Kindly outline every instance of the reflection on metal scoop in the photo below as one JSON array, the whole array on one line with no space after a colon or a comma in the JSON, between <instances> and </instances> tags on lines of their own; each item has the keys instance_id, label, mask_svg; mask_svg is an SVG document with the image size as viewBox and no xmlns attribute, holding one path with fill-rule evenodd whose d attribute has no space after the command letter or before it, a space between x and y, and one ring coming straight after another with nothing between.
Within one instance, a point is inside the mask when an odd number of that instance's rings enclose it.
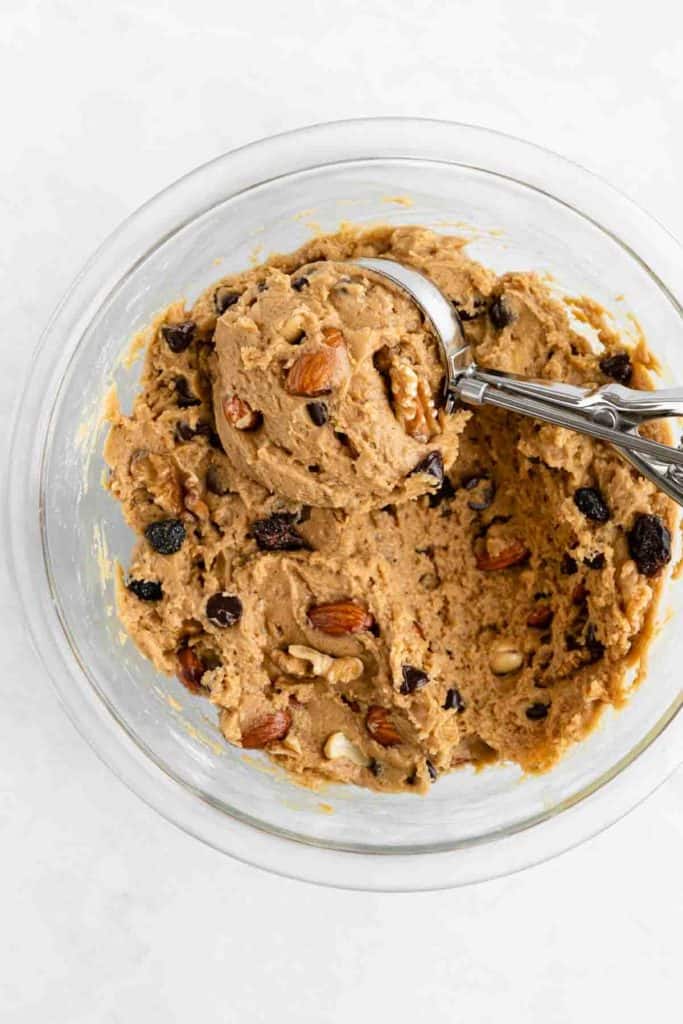
<instances>
[{"instance_id":1,"label":"reflection on metal scoop","mask_svg":"<svg viewBox=\"0 0 683 1024\"><path fill-rule=\"evenodd\" d=\"M428 277L393 260L378 258L358 258L352 263L388 280L406 292L418 306L431 326L440 344L447 369L446 408L450 413L458 402L474 405L489 404L551 423L612 443L638 470L671 498L683 506L683 451L640 436L637 431L639 425L648 421L683 415L683 388L638 391L615 383L589 390L568 384L536 380L498 371L482 369L474 363L457 314L452 304Z\"/></svg>"}]
</instances>

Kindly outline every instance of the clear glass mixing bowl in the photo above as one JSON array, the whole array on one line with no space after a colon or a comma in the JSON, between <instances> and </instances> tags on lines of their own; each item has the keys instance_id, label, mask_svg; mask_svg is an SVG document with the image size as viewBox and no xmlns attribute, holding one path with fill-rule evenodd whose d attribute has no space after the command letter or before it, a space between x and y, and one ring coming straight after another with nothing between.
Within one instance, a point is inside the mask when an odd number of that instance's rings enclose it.
<instances>
[{"instance_id":1,"label":"clear glass mixing bowl","mask_svg":"<svg viewBox=\"0 0 683 1024\"><path fill-rule=\"evenodd\" d=\"M677 630L669 624L652 646L647 679L622 712L606 714L601 726L545 777L525 777L513 766L501 765L476 773L466 768L440 780L427 797L377 795L352 788L332 787L318 794L299 789L259 755L231 748L220 739L210 704L190 696L176 681L160 677L122 634L114 609L111 561L126 563L133 538L116 505L102 487L102 398L114 382L125 409L131 403L140 367L121 360L131 336L158 310L182 294L191 299L213 279L273 250L292 250L314 231L335 229L341 221L416 223L470 236L472 253L498 270L529 268L551 273L560 288L593 296L618 312L624 326L634 311L672 379L683 381L681 251L673 239L635 205L586 171L530 144L483 129L435 121L388 119L327 124L280 135L227 154L186 176L138 210L101 246L58 309L40 342L15 421L8 492L13 567L34 643L74 722L96 751L134 791L173 822L228 854L283 874L328 884L368 889L411 890L446 887L508 873L564 850L608 825L648 793L675 768L681 752L681 696ZM661 612L679 611L682 597L674 585L666 594Z\"/></svg>"}]
</instances>

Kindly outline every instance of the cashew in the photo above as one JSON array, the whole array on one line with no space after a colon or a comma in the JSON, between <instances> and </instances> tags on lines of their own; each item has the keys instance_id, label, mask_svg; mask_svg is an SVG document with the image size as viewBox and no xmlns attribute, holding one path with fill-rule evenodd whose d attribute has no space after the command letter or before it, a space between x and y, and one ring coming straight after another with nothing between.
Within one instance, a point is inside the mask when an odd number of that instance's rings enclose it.
<instances>
[{"instance_id":1,"label":"cashew","mask_svg":"<svg viewBox=\"0 0 683 1024\"><path fill-rule=\"evenodd\" d=\"M342 732L335 732L330 735L325 742L323 750L325 757L329 760L347 759L360 766L367 767L370 763L370 759L365 756L358 746L353 743Z\"/></svg>"},{"instance_id":2,"label":"cashew","mask_svg":"<svg viewBox=\"0 0 683 1024\"><path fill-rule=\"evenodd\" d=\"M505 643L500 645L492 651L489 661L490 668L493 673L499 675L503 675L517 671L522 665L524 658L522 652L509 643Z\"/></svg>"}]
</instances>

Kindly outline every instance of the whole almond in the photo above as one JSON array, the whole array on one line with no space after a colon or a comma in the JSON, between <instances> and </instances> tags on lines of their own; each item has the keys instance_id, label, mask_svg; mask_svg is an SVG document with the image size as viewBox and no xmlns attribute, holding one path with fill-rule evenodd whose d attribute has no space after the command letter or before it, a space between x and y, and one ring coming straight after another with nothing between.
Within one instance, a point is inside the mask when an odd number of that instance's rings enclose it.
<instances>
[{"instance_id":1,"label":"whole almond","mask_svg":"<svg viewBox=\"0 0 683 1024\"><path fill-rule=\"evenodd\" d=\"M401 743L402 739L391 719L388 710L381 706L373 705L368 708L365 721L366 727L371 736L380 744L385 747L393 746Z\"/></svg>"},{"instance_id":2,"label":"whole almond","mask_svg":"<svg viewBox=\"0 0 683 1024\"><path fill-rule=\"evenodd\" d=\"M545 604L534 609L527 618L526 625L535 628L544 628L552 622L554 615L553 609Z\"/></svg>"},{"instance_id":3,"label":"whole almond","mask_svg":"<svg viewBox=\"0 0 683 1024\"><path fill-rule=\"evenodd\" d=\"M256 429L260 425L261 419L260 413L254 411L247 402L236 395L232 395L223 397L222 404L223 410L226 420L237 429L248 431Z\"/></svg>"},{"instance_id":4,"label":"whole almond","mask_svg":"<svg viewBox=\"0 0 683 1024\"><path fill-rule=\"evenodd\" d=\"M249 749L262 749L274 742L282 739L287 735L292 723L291 713L286 709L281 709L259 720L251 725L242 735L242 747Z\"/></svg>"},{"instance_id":5,"label":"whole almond","mask_svg":"<svg viewBox=\"0 0 683 1024\"><path fill-rule=\"evenodd\" d=\"M526 561L530 555L530 551L522 542L515 540L506 548L501 551L496 555L491 555L485 552L476 555L476 567L481 570L486 571L492 571L505 569L509 567L519 565Z\"/></svg>"},{"instance_id":6,"label":"whole almond","mask_svg":"<svg viewBox=\"0 0 683 1024\"><path fill-rule=\"evenodd\" d=\"M184 647L179 650L176 656L177 662L176 671L177 677L182 684L190 691L197 694L205 692L205 688L200 684L205 671L204 665L194 650L188 647Z\"/></svg>"},{"instance_id":7,"label":"whole almond","mask_svg":"<svg viewBox=\"0 0 683 1024\"><path fill-rule=\"evenodd\" d=\"M339 365L337 349L328 346L318 350L304 353L297 358L288 371L286 382L286 389L290 394L309 397L319 396L331 392Z\"/></svg>"},{"instance_id":8,"label":"whole almond","mask_svg":"<svg viewBox=\"0 0 683 1024\"><path fill-rule=\"evenodd\" d=\"M331 636L340 636L368 631L374 624L373 616L361 604L348 600L316 605L309 609L308 617L313 627Z\"/></svg>"}]
</instances>

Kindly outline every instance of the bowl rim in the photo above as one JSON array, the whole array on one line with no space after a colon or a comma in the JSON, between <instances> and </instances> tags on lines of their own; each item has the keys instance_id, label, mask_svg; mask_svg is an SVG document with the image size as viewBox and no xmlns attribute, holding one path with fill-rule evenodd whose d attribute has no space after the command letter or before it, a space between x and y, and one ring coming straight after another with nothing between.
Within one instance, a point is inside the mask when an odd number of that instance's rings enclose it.
<instances>
[{"instance_id":1,"label":"bowl rim","mask_svg":"<svg viewBox=\"0 0 683 1024\"><path fill-rule=\"evenodd\" d=\"M41 564L45 522L42 486L45 454L49 446L51 415L66 369L88 323L128 274L155 248L215 204L281 176L332 164L372 159L437 159L501 175L564 203L607 233L644 266L682 315L683 292L665 284L682 253L672 234L606 181L543 147L485 127L429 119L392 117L323 122L264 138L223 154L184 175L130 214L93 254L53 314L39 342L23 392L16 402L9 454L5 508L9 525L9 568L22 602L25 626L67 713L88 743L126 785L169 820L210 845L245 862L282 875L339 887L385 891L407 891L446 888L511 873L565 851L612 824L662 783L680 763L683 732L679 698L630 754L567 807L558 809L543 820L501 836L447 851L390 853L336 849L259 828L227 814L156 763L123 727L112 729L112 713L92 686L82 687L84 669L69 641L50 582L48 552ZM66 337L74 340L60 352L52 342ZM254 182L254 163L269 174ZM197 209L196 186L201 182L202 205ZM624 221L629 229L625 239L616 233ZM467 154L480 165L457 158ZM140 232L150 247L140 247ZM26 508L39 511L27 517Z\"/></svg>"}]
</instances>

